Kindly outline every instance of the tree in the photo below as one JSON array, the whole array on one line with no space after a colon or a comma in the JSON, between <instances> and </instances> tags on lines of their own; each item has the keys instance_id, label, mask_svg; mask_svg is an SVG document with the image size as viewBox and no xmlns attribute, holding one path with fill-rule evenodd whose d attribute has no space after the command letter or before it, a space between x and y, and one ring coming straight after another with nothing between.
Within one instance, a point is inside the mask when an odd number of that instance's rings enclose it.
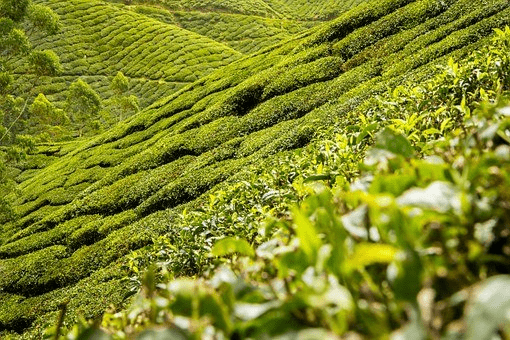
<instances>
[{"instance_id":1,"label":"tree","mask_svg":"<svg viewBox=\"0 0 510 340\"><path fill-rule=\"evenodd\" d=\"M119 122L136 113L140 110L138 98L134 95L129 94L129 81L122 72L118 72L112 80L110 87L114 94L105 103L106 115L109 116L105 119L112 122L111 124Z\"/></svg>"},{"instance_id":2,"label":"tree","mask_svg":"<svg viewBox=\"0 0 510 340\"><path fill-rule=\"evenodd\" d=\"M58 15L49 8L45 6L37 4L32 4L29 8L28 15L29 19L33 26L33 28L44 31L49 34L56 34L60 27L59 19Z\"/></svg>"},{"instance_id":3,"label":"tree","mask_svg":"<svg viewBox=\"0 0 510 340\"><path fill-rule=\"evenodd\" d=\"M34 140L30 136L22 134L27 132L28 120L27 104L30 93L11 93L10 85L14 82L10 66L14 60L22 59L38 76L47 75L54 75L61 71L58 56L50 51L33 51L25 30L41 30L51 34L55 34L59 27L58 16L50 9L44 6L32 4L31 0L0 0L0 224L4 222L13 216L10 201L15 188L11 173L12 165L21 159L28 152L34 148Z\"/></svg>"},{"instance_id":4,"label":"tree","mask_svg":"<svg viewBox=\"0 0 510 340\"><path fill-rule=\"evenodd\" d=\"M67 128L70 122L69 118L63 110L58 108L48 100L44 94L40 93L35 99L29 109L30 115L28 130L32 136L36 137L37 141L52 141L61 140L69 137L70 133Z\"/></svg>"},{"instance_id":5,"label":"tree","mask_svg":"<svg viewBox=\"0 0 510 340\"><path fill-rule=\"evenodd\" d=\"M71 84L67 95L66 108L70 115L71 121L76 127L78 130L80 138L86 132L96 130L101 126L98 122L100 109L102 105L100 96L85 82L80 78Z\"/></svg>"},{"instance_id":6,"label":"tree","mask_svg":"<svg viewBox=\"0 0 510 340\"><path fill-rule=\"evenodd\" d=\"M21 57L25 57L26 62L36 75L40 76L47 75L55 75L59 73L61 68L58 56L53 51L33 51L25 30L25 26L30 30L41 30L51 34L56 33L59 27L58 17L50 8L40 5L34 4L29 0L0 0L0 119L1 131L4 131L0 137L0 146L6 147L16 142L16 136L21 133L26 125L27 114L26 110L29 93L10 93L10 86L13 81L12 72L9 67L13 60L17 60Z\"/></svg>"},{"instance_id":7,"label":"tree","mask_svg":"<svg viewBox=\"0 0 510 340\"><path fill-rule=\"evenodd\" d=\"M29 61L35 74L40 76L45 75L47 76L59 74L61 70L61 67L58 56L54 52L50 50L46 50L42 51L33 51L29 57Z\"/></svg>"},{"instance_id":8,"label":"tree","mask_svg":"<svg viewBox=\"0 0 510 340\"><path fill-rule=\"evenodd\" d=\"M121 95L129 90L129 81L120 70L112 80L110 87L114 92L117 95Z\"/></svg>"}]
</instances>

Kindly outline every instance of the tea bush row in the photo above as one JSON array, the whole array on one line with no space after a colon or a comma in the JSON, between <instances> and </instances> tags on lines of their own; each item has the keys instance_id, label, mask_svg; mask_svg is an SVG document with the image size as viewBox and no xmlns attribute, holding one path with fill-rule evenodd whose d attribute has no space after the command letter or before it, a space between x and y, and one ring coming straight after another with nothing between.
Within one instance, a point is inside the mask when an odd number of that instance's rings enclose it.
<instances>
[{"instance_id":1,"label":"tea bush row","mask_svg":"<svg viewBox=\"0 0 510 340\"><path fill-rule=\"evenodd\" d=\"M36 35L32 38L33 44L39 48L52 48L60 58L64 70L60 76L76 77L81 76L100 76L103 86L95 85L99 93L104 93L108 86L107 79L114 76L120 70L134 83L132 89L141 99L158 88L158 81L164 81L165 85L158 92L176 90L180 87L175 83L189 83L238 58L239 54L233 50L210 39L155 20L120 7L101 3L84 2L79 0L70 2L52 1L47 3L60 17L62 28L52 39ZM46 88L52 81L45 79L44 85L36 84L39 91L49 90L50 94L58 94L62 99L68 83L64 84L56 78L56 83L63 84L56 88ZM151 94L152 101L144 99L144 104L149 104L157 97ZM29 71L18 67L17 73L26 73ZM151 85L150 89L143 89L148 81ZM188 67L191 62L196 63L195 67ZM24 85L21 79L17 84Z\"/></svg>"},{"instance_id":2,"label":"tea bush row","mask_svg":"<svg viewBox=\"0 0 510 340\"><path fill-rule=\"evenodd\" d=\"M510 63L510 30L499 30L491 45L482 47L459 62L450 59L437 76L417 86L413 83L391 89L353 112L350 118L357 122L347 131L342 124L327 138L299 151L254 168L243 179L213 193L199 210L184 211L173 220L179 225L156 243L149 258L158 258L163 270L158 277L154 267L141 277L138 265L147 257L147 252L134 254L129 263L144 285L141 294L128 311L104 315L101 332L97 326L81 322L68 333L69 338L93 329L106 338L169 336L185 339L206 336L250 338L288 336L340 339L344 335L366 337L386 335L423 339L431 337L502 338L507 334L508 286L509 205L510 127L508 102ZM199 275L200 279L175 278L176 274Z\"/></svg>"},{"instance_id":3,"label":"tea bush row","mask_svg":"<svg viewBox=\"0 0 510 340\"><path fill-rule=\"evenodd\" d=\"M159 164L157 160L156 163L154 163L155 165L152 165L152 166L155 166ZM317 103L310 104L311 106L315 106ZM264 111L262 111L262 115L264 115ZM271 105L268 105L268 107L271 107ZM247 119L251 117L247 116ZM140 163L140 162L136 162L136 163ZM108 163L109 164L112 165L111 163ZM244 124L241 125L244 126ZM264 125L262 125L262 128ZM158 156L158 157L161 157L161 156ZM272 122L273 124L274 122ZM203 149L202 149L203 152ZM198 151L201 152L201 151ZM196 152L193 152L196 153ZM129 170L132 171L132 170ZM144 159L142 158L142 159ZM142 163L144 163L142 162ZM305 111L306 112L306 111ZM263 123L262 123L263 124ZM271 123L270 123L271 124ZM168 152L167 152L168 153ZM168 159L167 159L168 160ZM171 159L170 159L171 160Z\"/></svg>"},{"instance_id":4,"label":"tea bush row","mask_svg":"<svg viewBox=\"0 0 510 340\"><path fill-rule=\"evenodd\" d=\"M340 14L367 0L351 0L339 2L330 0L322 0L313 2L300 0L285 1L279 0L267 0L260 2L251 0L239 1L225 1L211 0L203 1L187 0L183 1L167 0L140 0L133 2L137 4L158 5L173 11L201 12L216 13L229 13L240 14L272 18L277 18L296 19L302 21L323 21L333 19ZM116 3L121 1L115 0Z\"/></svg>"},{"instance_id":5,"label":"tea bush row","mask_svg":"<svg viewBox=\"0 0 510 340\"><path fill-rule=\"evenodd\" d=\"M468 44L489 34L483 26L487 22L502 24L505 20L505 11L485 19L482 25L469 27L457 34L455 42L449 39L429 45L430 58L414 66L415 70L403 66L390 74L385 71L385 61L371 60L345 71L340 68L326 73L329 64L339 65L340 59L335 59L327 42L324 46L302 44L311 38L301 37L262 51L248 58L237 61L170 96L157 102L143 112L100 136L83 142L32 177L21 183L22 195L19 202L22 214L16 222L1 227L9 237L2 240L6 258L2 260L13 274L11 279L7 274L2 284L11 296L27 296L26 301L34 301L53 290L70 292L95 271L152 242L154 238L168 230L169 226L187 201L190 208L208 195L208 191L252 164L264 164L263 160L283 150L298 148L307 144L315 131L335 123L342 127L356 125L358 112L353 110L360 105L366 109L373 103L362 104L375 95L384 93L387 86L395 87L405 79L412 80L425 78L438 71L427 62L454 55L463 55L474 46ZM105 218L110 214L122 213L123 208L133 212L130 224L109 233L98 232L94 224L85 224L63 229L62 224L84 216L97 214ZM48 212L49 201L37 199L64 186L83 182L90 186L78 193L69 192L68 203ZM29 252L50 243L41 238L42 245L38 245L37 234L62 243L56 248L41 249L32 254L47 254L49 263L68 268L63 271L48 267ZM9 315L9 326L30 319L22 328L29 328L33 321L30 310L24 310ZM314 68L325 76L308 78L303 70L307 67ZM289 79L293 69L297 72L301 86L294 86ZM370 136L363 125L359 130L352 130L352 136ZM157 170L161 166L175 171L175 178ZM13 311L12 299L7 297L2 309ZM403 3L386 1L383 7L390 13L394 5ZM336 43L330 35L317 40ZM62 234L70 236L72 247L63 240ZM342 16L328 28L346 20ZM82 298L69 296L73 304ZM139 190L144 182L150 190ZM396 58L406 56L403 52L392 56ZM276 76L287 72L288 76L280 79ZM179 239L180 232L176 229L175 240ZM10 255L27 253L16 258ZM478 39L470 38L477 33ZM266 89L272 90L264 95Z\"/></svg>"}]
</instances>

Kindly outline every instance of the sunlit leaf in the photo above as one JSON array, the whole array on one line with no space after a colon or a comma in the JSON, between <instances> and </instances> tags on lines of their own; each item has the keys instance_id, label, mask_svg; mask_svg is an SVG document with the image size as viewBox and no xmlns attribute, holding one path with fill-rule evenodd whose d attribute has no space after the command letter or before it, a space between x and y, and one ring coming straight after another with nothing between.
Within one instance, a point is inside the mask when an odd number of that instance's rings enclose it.
<instances>
[{"instance_id":1,"label":"sunlit leaf","mask_svg":"<svg viewBox=\"0 0 510 340\"><path fill-rule=\"evenodd\" d=\"M282 335L272 338L275 340L337 340L341 339L332 333L325 329L317 328L312 329L308 329L297 331L288 332Z\"/></svg>"},{"instance_id":2,"label":"sunlit leaf","mask_svg":"<svg viewBox=\"0 0 510 340\"><path fill-rule=\"evenodd\" d=\"M296 209L294 211L294 221L296 224L296 232L300 242L301 247L307 256L309 260L315 259L317 252L320 248L321 242L313 225L307 217L302 213Z\"/></svg>"},{"instance_id":3,"label":"sunlit leaf","mask_svg":"<svg viewBox=\"0 0 510 340\"><path fill-rule=\"evenodd\" d=\"M353 309L354 305L352 296L349 290L343 286L338 283L337 279L333 276L329 276L326 282L324 282L327 288L325 291L317 294L307 294L305 298L308 303L312 306L319 308L333 307L337 310L344 310L349 311ZM315 289L320 285L316 285Z\"/></svg>"},{"instance_id":4,"label":"sunlit leaf","mask_svg":"<svg viewBox=\"0 0 510 340\"><path fill-rule=\"evenodd\" d=\"M418 340L427 339L426 335L425 330L421 321L419 317L419 314L414 307L411 311L411 321L406 325L400 329L391 334L390 340Z\"/></svg>"},{"instance_id":5,"label":"sunlit leaf","mask_svg":"<svg viewBox=\"0 0 510 340\"><path fill-rule=\"evenodd\" d=\"M341 220L344 227L351 235L367 240L368 238L368 230L366 224L367 217L367 213L368 209L367 209L366 205L363 205L351 212L342 216Z\"/></svg>"},{"instance_id":6,"label":"sunlit leaf","mask_svg":"<svg viewBox=\"0 0 510 340\"><path fill-rule=\"evenodd\" d=\"M351 257L347 260L345 269L349 271L371 265L377 263L390 263L395 260L396 255L399 251L399 249L393 246L385 244L371 243L360 243L355 246L355 250Z\"/></svg>"},{"instance_id":7,"label":"sunlit leaf","mask_svg":"<svg viewBox=\"0 0 510 340\"><path fill-rule=\"evenodd\" d=\"M239 303L235 304L234 309L234 313L236 317L242 320L247 321L255 319L259 317L268 311L280 307L283 302L276 300L268 302L260 304L250 303Z\"/></svg>"},{"instance_id":8,"label":"sunlit leaf","mask_svg":"<svg viewBox=\"0 0 510 340\"><path fill-rule=\"evenodd\" d=\"M252 257L256 254L253 249L249 243L245 240L232 237L227 237L215 243L211 251L214 256L226 256L234 254L238 254Z\"/></svg>"},{"instance_id":9,"label":"sunlit leaf","mask_svg":"<svg viewBox=\"0 0 510 340\"><path fill-rule=\"evenodd\" d=\"M445 213L449 211L461 212L461 198L458 189L449 183L440 181L432 182L426 189L418 188L414 188L407 191L397 199L397 204L404 206L415 206L436 211Z\"/></svg>"},{"instance_id":10,"label":"sunlit leaf","mask_svg":"<svg viewBox=\"0 0 510 340\"><path fill-rule=\"evenodd\" d=\"M170 339L177 340L185 340L188 338L177 330L171 329L150 329L145 331L144 331L137 336L135 340L166 340Z\"/></svg>"},{"instance_id":11,"label":"sunlit leaf","mask_svg":"<svg viewBox=\"0 0 510 340\"><path fill-rule=\"evenodd\" d=\"M389 128L386 128L377 135L375 147L381 149L386 150L394 154L401 155L407 158L411 158L414 154L414 150L410 142L402 135L396 133Z\"/></svg>"}]
</instances>

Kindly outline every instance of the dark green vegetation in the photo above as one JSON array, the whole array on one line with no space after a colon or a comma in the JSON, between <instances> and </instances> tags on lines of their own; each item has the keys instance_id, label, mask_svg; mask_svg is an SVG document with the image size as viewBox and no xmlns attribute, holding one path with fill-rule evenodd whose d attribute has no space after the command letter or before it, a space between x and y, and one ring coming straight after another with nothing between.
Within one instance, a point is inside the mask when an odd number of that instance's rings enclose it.
<instances>
[{"instance_id":1,"label":"dark green vegetation","mask_svg":"<svg viewBox=\"0 0 510 340\"><path fill-rule=\"evenodd\" d=\"M170 246L161 246L175 275L203 273L211 261L206 250L220 237L227 235L244 237L251 242L259 242L250 226L256 229L262 215L250 197L244 199L256 210L244 220L234 218L235 206L231 199L250 191L238 184L234 195L226 198L231 207L220 220L204 218L197 209L210 203L208 194L262 170L275 184L287 183L296 188L295 201L314 191L295 181L307 162L319 164L325 155L310 153L296 164L290 163L288 151L308 145L315 132L336 125L343 137L335 142L344 148L332 175L317 169L319 179L337 180L340 190L361 170L356 168L370 135L390 119L395 129L407 135L419 152L427 153L426 142L461 126L459 112L451 110L442 116L441 103L462 107L462 95L475 90L461 88L434 103L436 117L411 110L418 94L410 94L401 105L377 107L373 97L405 82L418 83L438 72L434 65L446 62L451 55L458 59L486 44L494 28L510 24L510 6L506 0L477 2L465 0L389 0L362 5L295 38L236 61L165 98L92 140L41 148L41 154L23 164L23 172L18 176L20 195L15 207L18 219L1 227L0 244L0 335L21 333L37 338L47 322L56 318L61 303L68 302L65 323L73 322L79 312L86 317L99 317L110 304L119 309L127 304L137 282L125 278L143 268L151 250L144 248L163 234ZM425 221L406 217L396 204L406 190L415 187L427 188L437 181L454 183L429 189L456 194L455 176L433 171L418 178L412 176L429 161L410 160L415 152L405 138L396 136L397 148L387 144L389 131L379 139L378 150L367 167L382 164L378 179L366 196L346 195L344 207L331 206L327 199L316 196L293 217L298 228L287 225L286 230L296 230L302 249L295 252L303 265L317 265L316 272L294 267L288 259L274 262L284 279L287 273L307 273L306 280L319 280L345 300L331 302L335 314L315 318L313 313L282 320L342 332L348 327L353 308L343 287L321 280L325 267L355 289L369 306L376 308L386 296L386 287L362 287L358 275L378 281L385 270L377 266L371 276L357 270L378 262L393 262L395 253L404 250L413 264L397 263L395 280L419 280L406 269L421 261L415 249L426 251L433 246L411 234L406 240L383 233L389 221L400 220L420 229ZM346 230L321 224L315 227L327 236L316 236L308 216L331 216L333 221L364 202L372 212L382 243L376 247L387 256L374 259L353 255L354 261L339 260ZM391 313L369 314L356 331L369 335L402 326L402 307L399 303ZM259 185L266 200L273 200L280 223L288 224L288 202L271 193L269 185L253 180L242 185ZM265 322L274 318L272 314L258 323L257 316L239 314L249 323L235 326L241 336L257 335L260 329L274 332ZM297 294L290 307L325 309L319 303L324 297L317 292L307 295ZM497 273L491 262L484 270L477 257L485 252L473 243L474 275ZM214 255L228 254L233 250L250 253L236 241L214 247ZM453 235L437 235L439 244L458 244L464 229L452 230ZM359 233L353 240L363 239L364 224L351 215L351 229ZM498 157L497 145L480 143L476 152L491 150L487 157ZM216 319L213 326L228 333L234 330L228 321ZM219 298L208 288L198 287L201 296L217 303ZM282 307L279 298L267 299L264 312ZM248 298L236 297L240 302L260 304L260 292ZM447 226L459 224L454 213L439 220ZM352 254L374 253L364 246L347 249ZM397 302L410 301L414 293L402 290ZM387 198L389 213L371 203ZM473 168L486 161L482 156L473 155ZM186 303L185 283L170 288L182 292ZM330 257L341 267L333 270L326 264ZM504 193L495 193L495 200L508 201ZM450 251L454 259L465 250L456 248ZM395 154L396 161L383 162L388 153ZM468 105L485 97L478 91ZM454 275L462 273L465 267L454 265ZM210 224L196 228L196 218ZM297 276L297 286L310 282ZM329 243L335 251L319 251ZM497 125L495 130L505 134L504 125ZM402 170L406 181L395 180ZM482 171L475 181L481 181L487 173ZM448 145L438 146L449 156ZM363 316L363 307L356 307L355 312ZM443 294L458 292L454 286ZM496 211L502 219L507 210ZM245 271L240 262L234 270ZM227 320L231 309L220 316ZM117 14L116 7L103 6ZM289 286L287 293L301 287ZM432 206L431 218L438 219ZM334 152L324 145L325 154ZM453 158L442 161L453 165ZM68 60L61 56L64 68ZM404 124L415 119L416 125ZM42 165L37 157L48 161ZM355 272L350 280L346 273ZM376 329L368 329L372 321Z\"/></svg>"},{"instance_id":2,"label":"dark green vegetation","mask_svg":"<svg viewBox=\"0 0 510 340\"><path fill-rule=\"evenodd\" d=\"M26 93L16 93L12 91L13 75L12 62L20 59L25 61L25 65L33 70L36 76L55 75L60 69L59 59L52 50L34 50L27 37L26 29L36 30L45 34L54 34L59 28L58 16L47 7L39 5L35 5L28 0L19 2L10 0L3 0L0 4L0 163L0 223L4 223L13 217L13 213L10 195L15 189L12 164L21 160L29 152L34 151L36 139L35 135L39 134L41 127L48 128L48 131L60 123L61 114L55 114L55 110L48 110L51 106L43 95L39 95L27 111L28 102Z\"/></svg>"}]
</instances>

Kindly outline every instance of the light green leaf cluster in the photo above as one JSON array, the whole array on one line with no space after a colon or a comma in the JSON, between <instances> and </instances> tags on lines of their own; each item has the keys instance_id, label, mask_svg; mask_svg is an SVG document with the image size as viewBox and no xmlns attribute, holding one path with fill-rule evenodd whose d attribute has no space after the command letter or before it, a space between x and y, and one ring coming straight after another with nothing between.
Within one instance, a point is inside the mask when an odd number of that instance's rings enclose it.
<instances>
[{"instance_id":1,"label":"light green leaf cluster","mask_svg":"<svg viewBox=\"0 0 510 340\"><path fill-rule=\"evenodd\" d=\"M507 271L509 248L510 130L507 98L510 88L505 80L510 68L501 62L471 87L477 91L452 95L459 81L449 76L451 70L457 70L456 75L466 80L495 54L505 56L508 30L489 46L473 53L466 59L461 73L453 60L442 73L423 84L423 88L449 87L452 91L424 91L418 102L405 110L426 117L435 115L438 107L454 111L458 102L471 113L458 118L437 140L422 130L412 131L413 140L401 133L391 119L381 119L376 113L387 114L392 111L377 111L359 123L361 139L339 130L333 138L321 140L283 160L284 167L266 167L246 182L234 183L210 196L209 204L201 210L184 212L174 221L193 235L188 241L201 240L202 246L193 250L197 260L204 253L198 279L175 278L181 249L171 234L154 245L152 258L160 258L160 286L154 268L146 273L142 293L127 312L105 314L102 331L116 339L162 331L162 325L183 338L200 338L205 336L250 338L302 336L340 338L348 334L364 337L401 336L422 339L442 335L476 339L508 334L508 275L497 276ZM379 108L404 109L390 100L397 92L391 91L378 98ZM405 84L397 91L402 95L417 88ZM344 160L351 157L350 172L341 172ZM500 93L491 92L492 86L500 86ZM378 128L363 129L376 123ZM303 169L293 177L293 170ZM239 227L230 227L239 220Z\"/></svg>"}]
</instances>

